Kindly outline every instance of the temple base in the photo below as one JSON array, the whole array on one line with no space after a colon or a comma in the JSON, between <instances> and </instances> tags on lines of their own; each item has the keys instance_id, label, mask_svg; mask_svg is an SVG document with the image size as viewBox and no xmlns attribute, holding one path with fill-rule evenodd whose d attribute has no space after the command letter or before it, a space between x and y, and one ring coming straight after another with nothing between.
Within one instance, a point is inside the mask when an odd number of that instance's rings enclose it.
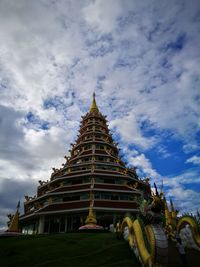
<instances>
[{"instance_id":1,"label":"temple base","mask_svg":"<svg viewBox=\"0 0 200 267\"><path fill-rule=\"evenodd\" d=\"M76 232L82 226L87 225L87 223L84 223L86 219L88 214L85 212L86 213L66 214L59 215L59 214L40 216L32 218L28 218L25 220L21 220L21 224L22 232L24 234L32 235L30 234L52 234L57 233ZM110 225L114 225L123 218L125 214L123 213L99 212L98 211L97 216L98 225L102 226L105 231L110 229Z\"/></svg>"},{"instance_id":2,"label":"temple base","mask_svg":"<svg viewBox=\"0 0 200 267\"><path fill-rule=\"evenodd\" d=\"M105 231L104 227L100 226L101 225L88 224L86 225L82 225L84 226L79 227L78 231L85 232L100 232L98 231L102 232L102 231L104 232Z\"/></svg>"}]
</instances>

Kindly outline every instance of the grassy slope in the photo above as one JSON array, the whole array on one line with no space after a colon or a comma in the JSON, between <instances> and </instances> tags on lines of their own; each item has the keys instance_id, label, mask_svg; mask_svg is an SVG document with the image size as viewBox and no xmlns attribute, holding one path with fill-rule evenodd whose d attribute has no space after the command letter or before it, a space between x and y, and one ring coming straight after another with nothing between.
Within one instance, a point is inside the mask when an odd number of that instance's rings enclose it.
<instances>
[{"instance_id":1,"label":"grassy slope","mask_svg":"<svg viewBox=\"0 0 200 267\"><path fill-rule=\"evenodd\" d=\"M71 234L50 235L42 236L25 236L0 239L0 266L3 267L49 267L56 267L60 266L65 267L123 267L121 266L130 267L141 267L128 245L124 240L117 240L114 234L108 233L95 234L83 233L73 233ZM175 246L175 243L169 242L169 267L180 267L181 265L180 257ZM188 267L200 267L200 252L188 249L187 251Z\"/></svg>"},{"instance_id":2,"label":"grassy slope","mask_svg":"<svg viewBox=\"0 0 200 267\"><path fill-rule=\"evenodd\" d=\"M129 267L140 267L140 265L129 248L127 243L122 240L117 240L114 234L108 233L95 234L81 233L74 233L72 234L49 235L45 236L28 236L16 237L0 239L0 266L6 267L10 266L31 267L55 267L60 266L65 267L96 267L100 266L109 267L120 267L124 266Z\"/></svg>"}]
</instances>

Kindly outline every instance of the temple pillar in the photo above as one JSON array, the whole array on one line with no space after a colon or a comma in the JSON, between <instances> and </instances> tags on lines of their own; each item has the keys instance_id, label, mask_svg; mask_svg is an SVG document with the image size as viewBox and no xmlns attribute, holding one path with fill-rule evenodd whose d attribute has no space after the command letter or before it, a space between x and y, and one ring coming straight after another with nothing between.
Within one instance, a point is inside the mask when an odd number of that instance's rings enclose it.
<instances>
[{"instance_id":1,"label":"temple pillar","mask_svg":"<svg viewBox=\"0 0 200 267\"><path fill-rule=\"evenodd\" d=\"M65 219L65 232L67 232L68 226L68 218L66 214Z\"/></svg>"},{"instance_id":2,"label":"temple pillar","mask_svg":"<svg viewBox=\"0 0 200 267\"><path fill-rule=\"evenodd\" d=\"M43 214L41 217L40 215L39 221L38 230L38 234L43 234L44 232L45 217Z\"/></svg>"}]
</instances>

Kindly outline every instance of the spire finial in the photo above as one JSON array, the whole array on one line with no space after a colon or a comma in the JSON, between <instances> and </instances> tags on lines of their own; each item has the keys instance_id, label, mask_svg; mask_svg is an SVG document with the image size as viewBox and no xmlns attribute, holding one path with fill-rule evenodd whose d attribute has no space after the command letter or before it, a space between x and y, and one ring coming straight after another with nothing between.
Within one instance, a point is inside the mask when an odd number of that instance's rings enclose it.
<instances>
[{"instance_id":1,"label":"spire finial","mask_svg":"<svg viewBox=\"0 0 200 267\"><path fill-rule=\"evenodd\" d=\"M90 108L90 111L88 112L99 112L96 102L95 97L96 96L94 91L93 95L93 99L92 104Z\"/></svg>"}]
</instances>

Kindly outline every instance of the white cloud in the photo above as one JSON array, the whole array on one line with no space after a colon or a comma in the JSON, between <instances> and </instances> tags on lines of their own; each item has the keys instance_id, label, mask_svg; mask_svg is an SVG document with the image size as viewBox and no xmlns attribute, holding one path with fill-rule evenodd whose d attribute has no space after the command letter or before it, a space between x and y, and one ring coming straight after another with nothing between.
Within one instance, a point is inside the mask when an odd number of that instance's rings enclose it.
<instances>
[{"instance_id":1,"label":"white cloud","mask_svg":"<svg viewBox=\"0 0 200 267\"><path fill-rule=\"evenodd\" d=\"M139 154L141 155L138 155L134 157L130 158L130 163L139 168L142 169L143 173L144 173L148 176L149 176L154 179L157 178L161 177L160 176L156 171L157 170L153 169L151 162L146 158L144 154Z\"/></svg>"},{"instance_id":2,"label":"white cloud","mask_svg":"<svg viewBox=\"0 0 200 267\"><path fill-rule=\"evenodd\" d=\"M174 200L175 205L177 209L180 209L181 213L188 212L196 213L196 211L199 207L200 203L200 193L198 187L200 183L200 178L199 174L198 169L192 169L184 172L177 176L163 177L164 186L164 190L166 194L167 198L173 198Z\"/></svg>"},{"instance_id":3,"label":"white cloud","mask_svg":"<svg viewBox=\"0 0 200 267\"><path fill-rule=\"evenodd\" d=\"M187 143L189 144L185 144L183 147L183 149L184 153L188 154L189 153L194 152L200 149L200 146L199 148L198 144L194 143Z\"/></svg>"},{"instance_id":4,"label":"white cloud","mask_svg":"<svg viewBox=\"0 0 200 267\"><path fill-rule=\"evenodd\" d=\"M143 135L136 120L134 113L130 113L125 116L121 118L118 118L114 120L112 120L110 124L111 128L114 127L116 130L120 135L123 141L127 142L125 143L134 144L139 146L142 148L146 149L152 147L153 145L156 141L154 137L146 138Z\"/></svg>"},{"instance_id":5,"label":"white cloud","mask_svg":"<svg viewBox=\"0 0 200 267\"><path fill-rule=\"evenodd\" d=\"M90 26L91 28L95 28L95 27L99 30L104 33L111 32L116 26L117 18L121 15L123 6L122 2L117 0L108 0L104 2L100 0L94 0L96 1L91 1L88 6L87 6L83 9L83 13L86 21Z\"/></svg>"},{"instance_id":6,"label":"white cloud","mask_svg":"<svg viewBox=\"0 0 200 267\"><path fill-rule=\"evenodd\" d=\"M199 207L200 201L199 203L200 193L193 190L184 188L185 187L178 187L172 188L168 191L167 196L169 198L174 198L175 208L177 209L182 213L186 212L193 213L195 214L197 210ZM190 204L192 203L193 205Z\"/></svg>"},{"instance_id":7,"label":"white cloud","mask_svg":"<svg viewBox=\"0 0 200 267\"><path fill-rule=\"evenodd\" d=\"M137 169L137 173L139 176L140 177L151 177L153 180L150 181L156 180L158 181L161 177L161 176L153 167L150 161L144 154L139 152L138 150L131 148L131 149L124 145L123 147L122 145L123 156L124 154L124 159L128 162L129 166L138 168Z\"/></svg>"},{"instance_id":8,"label":"white cloud","mask_svg":"<svg viewBox=\"0 0 200 267\"><path fill-rule=\"evenodd\" d=\"M185 161L187 162L185 163L194 163L192 164L200 165L200 157L198 156L193 156Z\"/></svg>"}]
</instances>

